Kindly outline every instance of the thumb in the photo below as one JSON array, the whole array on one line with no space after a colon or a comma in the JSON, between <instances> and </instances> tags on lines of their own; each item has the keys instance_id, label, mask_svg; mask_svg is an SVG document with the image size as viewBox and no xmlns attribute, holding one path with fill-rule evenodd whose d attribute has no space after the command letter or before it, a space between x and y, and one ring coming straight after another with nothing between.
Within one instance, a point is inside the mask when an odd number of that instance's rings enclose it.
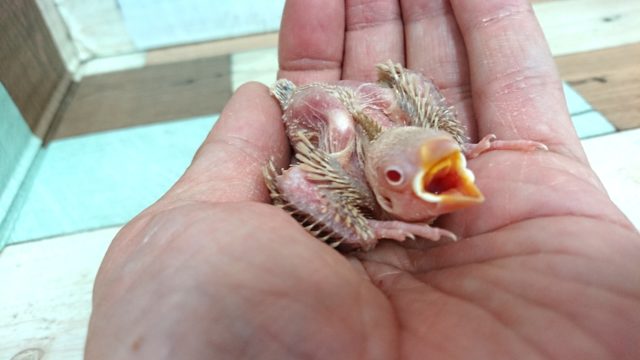
<instances>
[{"instance_id":1,"label":"thumb","mask_svg":"<svg viewBox=\"0 0 640 360\"><path fill-rule=\"evenodd\" d=\"M289 147L281 118L281 111L276 101L271 97L267 88L260 83L249 83L240 87L225 106L219 119L197 152L190 166L185 173L161 200L155 205L161 205L187 201L223 202L240 201L268 201L269 197L262 175L262 170L272 156L276 161L276 165L282 167L289 161Z\"/></svg>"}]
</instances>

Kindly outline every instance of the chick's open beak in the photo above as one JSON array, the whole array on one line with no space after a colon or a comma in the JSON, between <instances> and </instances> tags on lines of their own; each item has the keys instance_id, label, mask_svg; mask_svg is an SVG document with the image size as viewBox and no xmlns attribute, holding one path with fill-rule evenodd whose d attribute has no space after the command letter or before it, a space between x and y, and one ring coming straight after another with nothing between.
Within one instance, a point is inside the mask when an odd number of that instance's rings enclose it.
<instances>
[{"instance_id":1,"label":"chick's open beak","mask_svg":"<svg viewBox=\"0 0 640 360\"><path fill-rule=\"evenodd\" d=\"M420 198L430 203L439 203L456 208L460 208L480 203L484 200L483 195L474 183L475 179L474 175L466 166L466 160L459 146L452 139L444 138L432 138L420 147L421 169L415 177L412 185L414 193Z\"/></svg>"}]
</instances>

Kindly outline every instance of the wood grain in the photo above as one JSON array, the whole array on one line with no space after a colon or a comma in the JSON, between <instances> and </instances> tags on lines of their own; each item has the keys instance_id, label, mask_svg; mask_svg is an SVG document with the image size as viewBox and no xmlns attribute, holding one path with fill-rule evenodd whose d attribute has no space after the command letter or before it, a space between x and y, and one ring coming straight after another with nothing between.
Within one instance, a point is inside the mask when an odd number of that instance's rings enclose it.
<instances>
[{"instance_id":1,"label":"wood grain","mask_svg":"<svg viewBox=\"0 0 640 360\"><path fill-rule=\"evenodd\" d=\"M2 297L0 295L0 359L32 360L37 359L58 360L83 359L84 345L91 308L91 296L94 279L101 261L111 240L120 228L108 228L80 234L63 236L50 240L45 240L7 247L0 254L0 280Z\"/></svg>"},{"instance_id":2,"label":"wood grain","mask_svg":"<svg viewBox=\"0 0 640 360\"><path fill-rule=\"evenodd\" d=\"M640 59L640 42L636 44L559 57L555 59L562 78L566 81L588 101L595 109L599 111L619 130L631 129L640 127L640 68L638 59Z\"/></svg>"},{"instance_id":3,"label":"wood grain","mask_svg":"<svg viewBox=\"0 0 640 360\"><path fill-rule=\"evenodd\" d=\"M111 56L137 51L130 38L117 0L85 0L81 1L57 0L36 0L44 11L43 16L53 33L59 47L64 48L70 42L74 49L74 56L81 62L98 57ZM64 24L59 24L60 20Z\"/></svg>"},{"instance_id":4,"label":"wood grain","mask_svg":"<svg viewBox=\"0 0 640 360\"><path fill-rule=\"evenodd\" d=\"M66 67L68 72L74 72L77 68L80 62L80 57L79 50L71 38L67 26L62 16L58 10L55 0L35 0L57 48Z\"/></svg>"},{"instance_id":5,"label":"wood grain","mask_svg":"<svg viewBox=\"0 0 640 360\"><path fill-rule=\"evenodd\" d=\"M221 93L215 100L222 100L218 105L203 108L204 93L219 93L221 84L194 77L190 64L206 59L224 55L232 56L232 64L218 67L220 72L231 78L233 88L249 80L258 80L269 84L274 80L277 69L277 33L269 33L231 39L184 45L127 55L127 58L119 57L95 59L96 67L90 62L83 65L84 74L95 74L83 78L68 108L59 119L61 123L53 138L58 138L121 127L202 115L204 111L219 111L230 93ZM634 30L640 22L640 8L635 1L627 0L609 6L600 0L578 0L550 1L535 1L534 8L542 24L554 55L588 51L598 47L609 47L640 40L640 35ZM184 83L189 81L200 83L175 89L161 81ZM161 66L170 69L171 75L162 75L157 71ZM114 74L96 74L110 69L118 69ZM189 102L188 93L194 91L194 103ZM590 34L588 41L584 40L584 34ZM160 107L155 99L163 99ZM126 84L117 84L118 79ZM127 66L133 67L125 72ZM139 83L144 77L144 84ZM205 83L211 87L206 89Z\"/></svg>"},{"instance_id":6,"label":"wood grain","mask_svg":"<svg viewBox=\"0 0 640 360\"><path fill-rule=\"evenodd\" d=\"M67 77L66 70L37 6L33 0L2 0L0 6L0 79L11 96L14 102L21 112L23 117L30 127L38 136L42 137L48 126L42 123L44 113L51 114L57 106L50 101L59 101L60 97L53 94L64 93L65 81ZM52 118L50 114L44 119L45 123Z\"/></svg>"},{"instance_id":7,"label":"wood grain","mask_svg":"<svg viewBox=\"0 0 640 360\"><path fill-rule=\"evenodd\" d=\"M213 41L195 44L191 44L150 51L146 53L146 64L151 65L161 63L192 60L198 58L225 55L265 48L276 47L278 44L278 32L266 33Z\"/></svg>"},{"instance_id":8,"label":"wood grain","mask_svg":"<svg viewBox=\"0 0 640 360\"><path fill-rule=\"evenodd\" d=\"M614 1L596 0L565 0L561 1L552 1L533 4L533 8L548 41L553 56L559 56L630 44L640 42L640 1L634 0L618 0Z\"/></svg>"},{"instance_id":9,"label":"wood grain","mask_svg":"<svg viewBox=\"0 0 640 360\"><path fill-rule=\"evenodd\" d=\"M201 58L180 62L157 64L138 69L134 69L86 77L78 85L67 107L63 110L55 129L52 133L51 139L56 139L99 131L121 128L131 126L219 113L231 95L230 60L228 56L216 56L218 57Z\"/></svg>"}]
</instances>

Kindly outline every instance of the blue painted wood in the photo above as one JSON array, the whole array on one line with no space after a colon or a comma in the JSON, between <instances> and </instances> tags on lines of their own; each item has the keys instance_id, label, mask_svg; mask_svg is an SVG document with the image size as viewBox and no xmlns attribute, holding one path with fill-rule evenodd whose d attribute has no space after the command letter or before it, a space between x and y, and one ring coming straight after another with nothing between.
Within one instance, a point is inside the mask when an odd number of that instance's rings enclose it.
<instances>
[{"instance_id":1,"label":"blue painted wood","mask_svg":"<svg viewBox=\"0 0 640 360\"><path fill-rule=\"evenodd\" d=\"M600 113L593 109L591 105L579 94L567 84L563 82L563 88L568 108L571 115L573 124L579 137L581 138L585 138L603 135L615 132L615 127Z\"/></svg>"},{"instance_id":2,"label":"blue painted wood","mask_svg":"<svg viewBox=\"0 0 640 360\"><path fill-rule=\"evenodd\" d=\"M10 211L33 160L40 147L40 140L33 135L14 102L2 83L0 83L0 251L8 240L8 235L11 231L15 217L10 216Z\"/></svg>"},{"instance_id":3,"label":"blue painted wood","mask_svg":"<svg viewBox=\"0 0 640 360\"><path fill-rule=\"evenodd\" d=\"M596 111L590 111L588 112L572 116L572 119L578 135L581 139L604 135L612 133L616 131L615 127L600 113Z\"/></svg>"},{"instance_id":4,"label":"blue painted wood","mask_svg":"<svg viewBox=\"0 0 640 360\"><path fill-rule=\"evenodd\" d=\"M10 240L13 243L94 229L124 223L155 201L179 178L190 163L195 152L210 130L216 118L208 117L143 126L56 140L43 149L41 162L37 171L33 176L32 185Z\"/></svg>"},{"instance_id":5,"label":"blue painted wood","mask_svg":"<svg viewBox=\"0 0 640 360\"><path fill-rule=\"evenodd\" d=\"M593 110L591 106L587 101L565 82L563 82L563 89L566 101L569 111L571 115L583 113Z\"/></svg>"}]
</instances>

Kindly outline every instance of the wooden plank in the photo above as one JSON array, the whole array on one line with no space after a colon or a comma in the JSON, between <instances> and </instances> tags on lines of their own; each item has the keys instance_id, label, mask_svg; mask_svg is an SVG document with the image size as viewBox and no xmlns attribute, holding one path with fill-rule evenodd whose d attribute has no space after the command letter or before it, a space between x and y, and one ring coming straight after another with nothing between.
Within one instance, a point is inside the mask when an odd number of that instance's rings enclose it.
<instances>
[{"instance_id":1,"label":"wooden plank","mask_svg":"<svg viewBox=\"0 0 640 360\"><path fill-rule=\"evenodd\" d=\"M10 238L18 212L13 210L17 207L18 199L23 198L21 191L22 185L41 147L41 140L34 136L4 87L0 82L0 252Z\"/></svg>"},{"instance_id":2,"label":"wooden plank","mask_svg":"<svg viewBox=\"0 0 640 360\"><path fill-rule=\"evenodd\" d=\"M617 128L621 130L636 128L640 127L640 68L638 61L640 57L640 42L636 44L596 51L559 57L556 60L561 76L565 80L587 100L594 108L602 113Z\"/></svg>"},{"instance_id":3,"label":"wooden plank","mask_svg":"<svg viewBox=\"0 0 640 360\"><path fill-rule=\"evenodd\" d=\"M634 43L640 41L640 1L634 0L618 0L614 1L598 0L565 0L563 1L552 1L533 4L534 10L539 20L554 56L558 56L619 46Z\"/></svg>"},{"instance_id":4,"label":"wooden plank","mask_svg":"<svg viewBox=\"0 0 640 360\"><path fill-rule=\"evenodd\" d=\"M601 0L535 0L532 4L550 44L551 48L555 56L616 46L640 41L640 2L633 0L622 0L612 3ZM182 45L136 53L145 58L148 65L152 64L190 60L199 57L206 57L250 51L277 46L277 32L267 33L195 44ZM133 61L130 66L138 66L139 62ZM114 58L114 62L120 62L120 58ZM109 59L99 59L103 61Z\"/></svg>"},{"instance_id":5,"label":"wooden plank","mask_svg":"<svg viewBox=\"0 0 640 360\"><path fill-rule=\"evenodd\" d=\"M196 151L211 129L216 120L216 116L206 116L188 120L174 121L105 132L99 132L52 142L42 152L36 170L30 173L28 190L24 190L18 217L7 236L9 244L80 232L124 223L161 197L176 181L190 164Z\"/></svg>"},{"instance_id":6,"label":"wooden plank","mask_svg":"<svg viewBox=\"0 0 640 360\"><path fill-rule=\"evenodd\" d=\"M219 113L231 94L230 69L230 60L228 56L201 58L182 62L153 65L143 68L91 76L82 79L68 105L61 116L60 121L50 139L56 139L99 131L121 128L131 126Z\"/></svg>"},{"instance_id":7,"label":"wooden plank","mask_svg":"<svg viewBox=\"0 0 640 360\"><path fill-rule=\"evenodd\" d=\"M66 67L69 72L74 72L77 68L80 62L79 53L69 34L67 27L55 4L54 0L35 0L40 9L42 15L57 48Z\"/></svg>"},{"instance_id":8,"label":"wooden plank","mask_svg":"<svg viewBox=\"0 0 640 360\"><path fill-rule=\"evenodd\" d=\"M136 108L131 107L135 104L128 97L102 93L112 89L124 89L132 84L117 84L118 80L127 83L141 74L150 73L160 65L174 64L172 77L178 82L196 80L189 73L192 62L222 54L233 53L232 70L220 69L229 72L235 88L244 81L273 79L277 68L276 53L273 49L277 42L277 33L265 34L192 45L187 45L118 57L93 61L82 67L84 75L97 74L85 78L67 111L61 118L62 123L54 138L65 137L95 131L165 120L189 117L203 114L198 108L202 102L193 105L179 96L173 100L171 96L158 94L167 86L150 77L146 86L139 86L136 91L154 93L162 98L167 108L160 109L155 101L135 102ZM551 43L552 48L558 54L589 49L595 46L610 46L639 37L633 30L637 24L627 18L637 18L640 14L636 9L637 2L627 0L619 2L616 6L603 6L601 0L538 1L534 5ZM593 43L583 42L576 49L573 38L575 32L595 34ZM575 25L568 26L573 30L567 30L563 19L568 17ZM615 30L622 30L614 35L610 34L612 30L610 23L615 23ZM222 104L206 108L212 111L219 111ZM101 74L110 69L119 69L115 74ZM627 11L622 18L613 14L622 10ZM224 94L215 98L226 100L229 96ZM138 69L130 72L122 71L128 67ZM147 98L147 95L137 95L130 98ZM201 88L199 94L212 91ZM109 115L102 113L100 109L108 109ZM594 7L583 6L587 3L593 3ZM183 88L182 92L191 91L190 88ZM267 50L255 50L266 46ZM178 93L170 88L173 95ZM151 117L161 115L155 120Z\"/></svg>"},{"instance_id":9,"label":"wooden plank","mask_svg":"<svg viewBox=\"0 0 640 360\"><path fill-rule=\"evenodd\" d=\"M80 62L99 57L117 55L136 51L130 38L117 0L85 0L81 1L75 0L37 0L43 8L46 7L51 10L44 14L47 22L53 25L58 18L63 20L66 36L65 42L71 41Z\"/></svg>"},{"instance_id":10,"label":"wooden plank","mask_svg":"<svg viewBox=\"0 0 640 360\"><path fill-rule=\"evenodd\" d=\"M590 164L600 179L611 199L636 227L640 231L640 157L636 155L640 153L640 129L620 132L610 135L584 140L582 144Z\"/></svg>"},{"instance_id":11,"label":"wooden plank","mask_svg":"<svg viewBox=\"0 0 640 360\"><path fill-rule=\"evenodd\" d=\"M66 70L37 6L33 0L6 0L0 2L0 60L0 79L20 110L25 120L33 131L39 136L43 136L48 124L41 123L43 116L46 112L50 113L57 107L55 103L50 105L51 98L57 99L54 94L64 93ZM52 117L49 115L45 122Z\"/></svg>"},{"instance_id":12,"label":"wooden plank","mask_svg":"<svg viewBox=\"0 0 640 360\"><path fill-rule=\"evenodd\" d=\"M236 37L275 31L278 29L285 0L255 1L219 0L215 1L201 0L190 0L186 2L161 0L118 0L119 8L125 21L130 36L137 49L143 51L171 46ZM94 2L103 0L89 0Z\"/></svg>"},{"instance_id":13,"label":"wooden plank","mask_svg":"<svg viewBox=\"0 0 640 360\"><path fill-rule=\"evenodd\" d=\"M91 308L91 297L94 279L101 261L111 240L120 228L108 228L95 231L7 247L0 255L0 355L0 359L44 359L57 360L82 359L85 339Z\"/></svg>"},{"instance_id":14,"label":"wooden plank","mask_svg":"<svg viewBox=\"0 0 640 360\"><path fill-rule=\"evenodd\" d=\"M231 75L233 90L237 89L241 85L250 81L258 81L270 87L276 81L278 68L278 58L277 47L268 48L242 52L231 55L231 59L232 75Z\"/></svg>"},{"instance_id":15,"label":"wooden plank","mask_svg":"<svg viewBox=\"0 0 640 360\"><path fill-rule=\"evenodd\" d=\"M192 60L201 57L209 57L213 56L226 55L258 49L265 48L277 47L278 41L278 32L265 33L202 43L179 46L157 50L153 50L146 53L146 61L148 65L171 62Z\"/></svg>"},{"instance_id":16,"label":"wooden plank","mask_svg":"<svg viewBox=\"0 0 640 360\"><path fill-rule=\"evenodd\" d=\"M201 58L215 57L264 48L272 48L278 45L278 33L266 33L261 34L201 43L178 46L145 52L138 52L115 56L95 58L82 64L75 73L75 78L79 80L85 77L107 73L140 68L147 66L194 60Z\"/></svg>"}]
</instances>

